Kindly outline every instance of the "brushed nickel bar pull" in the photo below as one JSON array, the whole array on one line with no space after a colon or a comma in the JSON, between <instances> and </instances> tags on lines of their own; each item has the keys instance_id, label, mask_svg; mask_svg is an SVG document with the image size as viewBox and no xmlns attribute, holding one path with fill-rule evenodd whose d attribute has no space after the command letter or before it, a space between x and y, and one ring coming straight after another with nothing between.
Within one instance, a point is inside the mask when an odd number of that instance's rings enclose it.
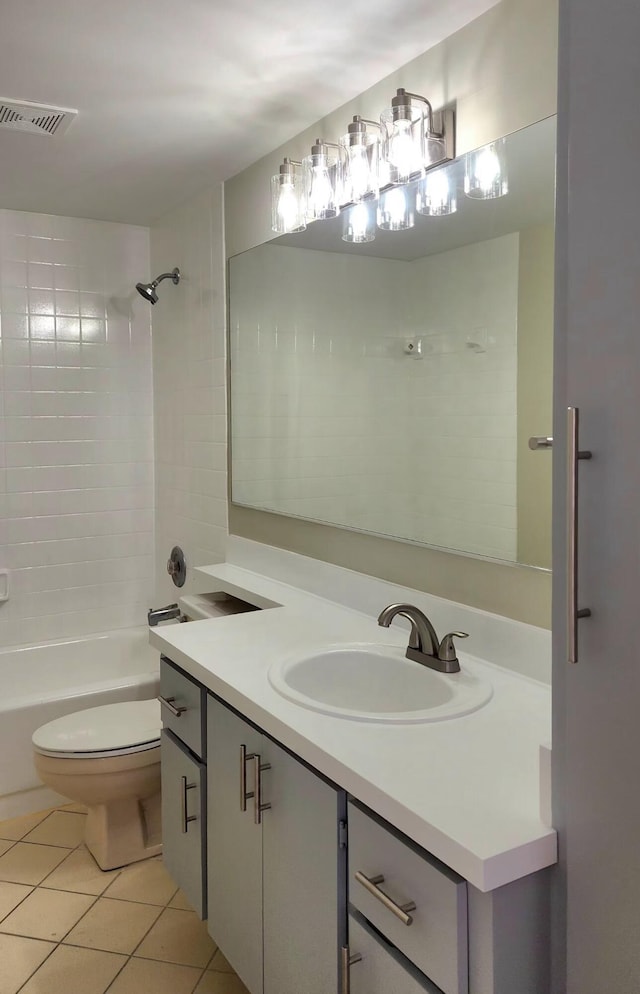
<instances>
[{"instance_id":1,"label":"brushed nickel bar pull","mask_svg":"<svg viewBox=\"0 0 640 994\"><path fill-rule=\"evenodd\" d=\"M254 797L254 791L247 792L246 787L246 762L254 759L254 754L247 754L245 744L241 744L240 749L240 810L245 813L247 809L247 800Z\"/></svg>"},{"instance_id":2,"label":"brushed nickel bar pull","mask_svg":"<svg viewBox=\"0 0 640 994\"><path fill-rule=\"evenodd\" d=\"M528 445L531 450L548 449L552 448L553 444L553 436L531 436L528 441Z\"/></svg>"},{"instance_id":3,"label":"brushed nickel bar pull","mask_svg":"<svg viewBox=\"0 0 640 994\"><path fill-rule=\"evenodd\" d=\"M256 825L260 825L262 820L262 813L271 808L271 803L262 803L262 795L261 772L272 769L270 763L261 764L261 758L259 754L254 754L251 758L254 765L254 820Z\"/></svg>"},{"instance_id":4,"label":"brushed nickel bar pull","mask_svg":"<svg viewBox=\"0 0 640 994\"><path fill-rule=\"evenodd\" d=\"M395 902L384 892L378 886L384 882L384 875L377 875L369 878L361 871L356 871L355 878L365 889L406 925L409 926L413 923L413 919L409 912L416 910L416 904L412 901L399 905Z\"/></svg>"},{"instance_id":5,"label":"brushed nickel bar pull","mask_svg":"<svg viewBox=\"0 0 640 994\"><path fill-rule=\"evenodd\" d=\"M341 949L341 969L342 975L341 994L350 994L350 966L354 964L362 961L362 955L357 953L350 956L349 946L343 946Z\"/></svg>"},{"instance_id":6,"label":"brushed nickel bar pull","mask_svg":"<svg viewBox=\"0 0 640 994\"><path fill-rule=\"evenodd\" d=\"M196 788L197 784L195 783L187 783L187 776L182 776L181 809L182 834L188 834L188 824L197 820L197 815L188 816L187 799L187 793L188 791Z\"/></svg>"},{"instance_id":7,"label":"brushed nickel bar pull","mask_svg":"<svg viewBox=\"0 0 640 994\"><path fill-rule=\"evenodd\" d=\"M161 705L167 708L174 717L180 718L182 714L189 709L185 706L175 705L176 697L168 697L158 696L157 700L159 701Z\"/></svg>"},{"instance_id":8,"label":"brushed nickel bar pull","mask_svg":"<svg viewBox=\"0 0 640 994\"><path fill-rule=\"evenodd\" d=\"M592 616L589 608L578 609L578 500L579 496L578 479L578 461L582 459L588 460L592 458L591 450L579 451L579 408L567 407L567 648L568 662L574 664L578 662L578 619Z\"/></svg>"}]
</instances>

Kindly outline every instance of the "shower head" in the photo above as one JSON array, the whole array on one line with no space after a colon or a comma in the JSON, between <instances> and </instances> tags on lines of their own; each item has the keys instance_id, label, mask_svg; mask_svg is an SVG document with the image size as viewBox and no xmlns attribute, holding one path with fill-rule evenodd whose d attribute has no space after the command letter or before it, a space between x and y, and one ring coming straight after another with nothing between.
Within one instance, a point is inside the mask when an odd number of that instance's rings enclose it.
<instances>
[{"instance_id":1,"label":"shower head","mask_svg":"<svg viewBox=\"0 0 640 994\"><path fill-rule=\"evenodd\" d=\"M158 297L156 290L158 284L165 279L170 278L176 286L180 280L180 270L176 267L170 272L164 273L149 283L144 284L140 282L136 284L136 289L143 298L153 304L157 303Z\"/></svg>"}]
</instances>

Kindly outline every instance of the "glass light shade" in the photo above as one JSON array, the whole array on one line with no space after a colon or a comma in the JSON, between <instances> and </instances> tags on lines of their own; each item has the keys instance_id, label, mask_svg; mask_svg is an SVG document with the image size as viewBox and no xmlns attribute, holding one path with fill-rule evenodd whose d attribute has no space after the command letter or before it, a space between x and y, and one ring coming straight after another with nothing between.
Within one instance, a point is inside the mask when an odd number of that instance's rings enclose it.
<instances>
[{"instance_id":1,"label":"glass light shade","mask_svg":"<svg viewBox=\"0 0 640 994\"><path fill-rule=\"evenodd\" d=\"M306 220L311 221L336 217L339 213L343 190L343 175L342 162L339 156L329 153L329 147L319 139L312 148L312 153L303 159L302 166L303 195L306 207Z\"/></svg>"},{"instance_id":2,"label":"glass light shade","mask_svg":"<svg viewBox=\"0 0 640 994\"><path fill-rule=\"evenodd\" d=\"M357 203L343 214L344 218L342 240L352 243L365 243L375 240L376 220L375 205L373 201Z\"/></svg>"},{"instance_id":3,"label":"glass light shade","mask_svg":"<svg viewBox=\"0 0 640 994\"><path fill-rule=\"evenodd\" d=\"M456 182L453 170L446 168L441 168L429 172L418 184L416 200L416 210L421 214L428 216L444 216L456 212L457 208Z\"/></svg>"},{"instance_id":4,"label":"glass light shade","mask_svg":"<svg viewBox=\"0 0 640 994\"><path fill-rule=\"evenodd\" d=\"M423 174L425 155L425 125L424 114L420 107L410 105L406 110L406 116L402 116L403 108L394 107L386 109L381 115L381 159L386 165L386 173L385 180L397 184L403 184Z\"/></svg>"},{"instance_id":5,"label":"glass light shade","mask_svg":"<svg viewBox=\"0 0 640 994\"><path fill-rule=\"evenodd\" d=\"M364 131L346 133L341 137L339 142L343 161L344 179L342 199L342 203L357 203L368 197L376 197L378 192L378 184L379 140L377 134Z\"/></svg>"},{"instance_id":6,"label":"glass light shade","mask_svg":"<svg viewBox=\"0 0 640 994\"><path fill-rule=\"evenodd\" d=\"M506 144L504 138L469 153L466 158L464 187L465 195L471 198L483 200L500 198L508 193L508 180L506 158Z\"/></svg>"},{"instance_id":7,"label":"glass light shade","mask_svg":"<svg viewBox=\"0 0 640 994\"><path fill-rule=\"evenodd\" d=\"M272 224L272 230L279 234L304 231L306 227L303 188L301 176L292 169L271 177Z\"/></svg>"},{"instance_id":8,"label":"glass light shade","mask_svg":"<svg viewBox=\"0 0 640 994\"><path fill-rule=\"evenodd\" d=\"M413 206L413 197L409 195L406 189L398 187L393 187L381 194L378 202L377 221L378 227L384 230L398 231L412 228L415 223L415 218Z\"/></svg>"}]
</instances>

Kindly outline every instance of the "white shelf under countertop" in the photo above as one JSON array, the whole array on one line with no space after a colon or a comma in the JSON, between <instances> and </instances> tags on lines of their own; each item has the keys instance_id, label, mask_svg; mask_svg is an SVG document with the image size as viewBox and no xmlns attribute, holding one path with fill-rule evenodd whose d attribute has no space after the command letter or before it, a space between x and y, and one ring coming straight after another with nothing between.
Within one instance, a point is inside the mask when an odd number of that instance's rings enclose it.
<instances>
[{"instance_id":1,"label":"white shelf under countertop","mask_svg":"<svg viewBox=\"0 0 640 994\"><path fill-rule=\"evenodd\" d=\"M381 629L371 617L268 577L227 563L199 570L211 581L211 589L225 591L265 610L149 630L151 644L267 733L483 891L489 891L557 862L557 833L541 821L539 803L539 745L550 740L551 707L549 686L460 651L461 666L493 683L493 698L482 709L459 718L419 724L378 724L333 717L304 708L281 697L268 681L269 666L285 657L305 656L343 642L377 642L395 646L406 644L406 633L399 628Z\"/></svg>"}]
</instances>

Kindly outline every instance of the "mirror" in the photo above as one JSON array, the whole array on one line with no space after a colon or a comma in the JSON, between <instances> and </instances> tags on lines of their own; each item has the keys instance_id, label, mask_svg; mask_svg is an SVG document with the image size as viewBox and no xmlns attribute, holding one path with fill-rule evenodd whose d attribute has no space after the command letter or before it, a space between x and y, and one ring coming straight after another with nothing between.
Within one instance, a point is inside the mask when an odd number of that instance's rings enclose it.
<instances>
[{"instance_id":1,"label":"mirror","mask_svg":"<svg viewBox=\"0 0 640 994\"><path fill-rule=\"evenodd\" d=\"M551 552L551 453L528 449L529 436L552 434L552 364L555 162L555 117L508 136L505 145L509 191L497 200L472 200L463 194L464 156L449 166L457 185L457 213L434 218L416 214L415 228L397 232L378 230L374 241L358 245L341 240L344 217L313 223L304 232L280 237L229 259L232 501L237 504L483 557L549 568Z\"/></svg>"}]
</instances>

